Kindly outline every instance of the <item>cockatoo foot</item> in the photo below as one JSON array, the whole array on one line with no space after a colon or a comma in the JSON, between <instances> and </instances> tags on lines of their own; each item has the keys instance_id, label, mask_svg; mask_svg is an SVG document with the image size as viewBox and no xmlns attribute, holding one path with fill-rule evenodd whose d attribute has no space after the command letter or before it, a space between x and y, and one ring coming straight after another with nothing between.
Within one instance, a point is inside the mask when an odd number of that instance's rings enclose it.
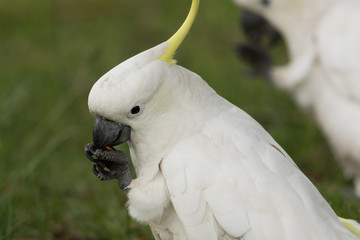
<instances>
[{"instance_id":1,"label":"cockatoo foot","mask_svg":"<svg viewBox=\"0 0 360 240\"><path fill-rule=\"evenodd\" d=\"M259 45L245 44L238 44L237 48L236 46L236 51L239 59L245 62L250 68L250 75L263 77L267 80L271 82L270 75L270 70L272 66L271 62L271 58L268 51L264 49L260 46Z\"/></svg>"},{"instance_id":2,"label":"cockatoo foot","mask_svg":"<svg viewBox=\"0 0 360 240\"><path fill-rule=\"evenodd\" d=\"M236 50L238 58L243 62L245 62L250 68L250 75L263 77L270 82L272 82L270 73L272 66L272 60L270 54L272 49L282 38L280 34L275 27L270 24L266 19L259 15L251 11L243 10L241 15L240 22L244 35L246 40L241 43L237 45Z\"/></svg>"},{"instance_id":3,"label":"cockatoo foot","mask_svg":"<svg viewBox=\"0 0 360 240\"><path fill-rule=\"evenodd\" d=\"M90 143L85 146L85 154L89 160L95 163L92 169L93 173L102 181L107 180L118 179L119 186L126 194L128 191L128 187L132 179L130 172L129 165L129 161L125 154L121 151L107 146L107 149L96 148L95 143Z\"/></svg>"}]
</instances>

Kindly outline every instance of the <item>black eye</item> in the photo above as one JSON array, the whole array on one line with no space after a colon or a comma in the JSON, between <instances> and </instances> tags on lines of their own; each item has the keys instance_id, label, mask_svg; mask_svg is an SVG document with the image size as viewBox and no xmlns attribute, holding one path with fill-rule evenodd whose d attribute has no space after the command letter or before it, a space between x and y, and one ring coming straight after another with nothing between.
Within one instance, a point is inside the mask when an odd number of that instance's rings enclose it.
<instances>
[{"instance_id":1,"label":"black eye","mask_svg":"<svg viewBox=\"0 0 360 240\"><path fill-rule=\"evenodd\" d=\"M136 114L140 112L140 107L138 106L136 106L131 109L131 114Z\"/></svg>"}]
</instances>

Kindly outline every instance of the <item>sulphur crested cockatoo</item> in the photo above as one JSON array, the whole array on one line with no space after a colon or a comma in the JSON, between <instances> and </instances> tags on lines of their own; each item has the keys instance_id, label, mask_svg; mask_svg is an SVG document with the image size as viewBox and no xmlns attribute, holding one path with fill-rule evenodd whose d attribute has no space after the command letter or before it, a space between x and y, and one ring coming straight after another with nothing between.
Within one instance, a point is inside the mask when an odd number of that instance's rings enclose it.
<instances>
[{"instance_id":1,"label":"sulphur crested cockatoo","mask_svg":"<svg viewBox=\"0 0 360 240\"><path fill-rule=\"evenodd\" d=\"M192 25L199 5L199 0L193 0L189 14L183 25L169 40L139 54L120 64L101 77L92 87L88 101L90 111L96 118L93 133L94 142L85 147L86 154L95 164L93 169L95 174L102 179L118 178L120 187L127 193L128 201L127 205L130 215L138 221L148 223L156 239L167 240L233 240L238 239L253 240L257 239L278 240L337 240L341 239L354 240L358 238L346 229L328 204L313 185L298 168L289 156L259 124L243 111L220 96L198 75L176 64L173 55ZM126 141L128 142L132 161L138 178L131 179L127 159L123 153L112 147ZM353 222L346 222L353 226Z\"/></svg>"},{"instance_id":2,"label":"sulphur crested cockatoo","mask_svg":"<svg viewBox=\"0 0 360 240\"><path fill-rule=\"evenodd\" d=\"M344 169L346 176L354 180L356 194L360 197L360 29L358 25L360 21L360 1L356 0L269 0L265 1L253 0L234 0L238 5L250 10L264 17L280 31L286 42L290 56L290 62L285 66L271 68L268 74L276 87L288 92L301 107L311 112L328 140L337 158Z\"/></svg>"}]
</instances>

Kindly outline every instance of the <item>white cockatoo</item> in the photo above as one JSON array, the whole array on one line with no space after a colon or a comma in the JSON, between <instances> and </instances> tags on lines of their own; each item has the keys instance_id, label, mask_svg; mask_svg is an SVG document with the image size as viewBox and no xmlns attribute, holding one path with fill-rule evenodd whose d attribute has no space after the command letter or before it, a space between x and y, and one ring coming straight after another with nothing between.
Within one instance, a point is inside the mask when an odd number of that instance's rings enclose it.
<instances>
[{"instance_id":1,"label":"white cockatoo","mask_svg":"<svg viewBox=\"0 0 360 240\"><path fill-rule=\"evenodd\" d=\"M239 5L264 17L282 33L289 51L290 62L285 66L271 68L268 74L274 85L290 94L301 107L311 112L328 140L339 163L343 166L346 176L353 179L356 193L360 197L360 28L358 24L360 20L360 1L354 0L233 0Z\"/></svg>"},{"instance_id":2,"label":"white cockatoo","mask_svg":"<svg viewBox=\"0 0 360 240\"><path fill-rule=\"evenodd\" d=\"M103 180L114 178L118 178L120 187L126 192L128 199L127 205L130 215L135 219L149 224L156 240L233 240L237 239L256 240L353 240L358 239L343 224L358 228L355 222L346 220L341 221L311 182L305 176L278 143L249 115L220 96L198 75L176 64L172 57L192 25L198 9L199 0L193 0L189 14L181 28L168 40L127 60L109 71L96 82L90 92L88 102L91 113L96 117L93 133L94 142L85 147L86 155L95 162L94 173ZM129 145L131 157L137 177L131 180L127 160L123 153L112 147L126 141Z\"/></svg>"}]
</instances>

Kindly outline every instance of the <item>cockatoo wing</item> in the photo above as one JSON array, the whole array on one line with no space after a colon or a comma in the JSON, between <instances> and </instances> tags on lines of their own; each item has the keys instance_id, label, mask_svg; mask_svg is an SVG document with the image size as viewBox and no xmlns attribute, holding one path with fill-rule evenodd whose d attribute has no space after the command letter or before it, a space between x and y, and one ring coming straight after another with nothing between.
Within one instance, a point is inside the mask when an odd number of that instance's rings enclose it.
<instances>
[{"instance_id":1,"label":"cockatoo wing","mask_svg":"<svg viewBox=\"0 0 360 240\"><path fill-rule=\"evenodd\" d=\"M336 91L340 94L344 95L348 99L356 102L360 109L360 50L359 46L360 40L360 29L358 25L360 21L360 1L356 0L349 0L347 1L340 1L332 7L330 11L326 15L320 24L316 36L316 41L319 51L319 59L327 74L326 78L328 78Z\"/></svg>"},{"instance_id":2,"label":"cockatoo wing","mask_svg":"<svg viewBox=\"0 0 360 240\"><path fill-rule=\"evenodd\" d=\"M357 239L343 228L336 215L309 180L304 176L291 159L261 126L244 112L234 107L215 118L208 120L202 131L180 142L170 154L162 162L160 167L165 180L171 201L184 227L189 239L199 240L234 239L254 239L299 240Z\"/></svg>"}]
</instances>

